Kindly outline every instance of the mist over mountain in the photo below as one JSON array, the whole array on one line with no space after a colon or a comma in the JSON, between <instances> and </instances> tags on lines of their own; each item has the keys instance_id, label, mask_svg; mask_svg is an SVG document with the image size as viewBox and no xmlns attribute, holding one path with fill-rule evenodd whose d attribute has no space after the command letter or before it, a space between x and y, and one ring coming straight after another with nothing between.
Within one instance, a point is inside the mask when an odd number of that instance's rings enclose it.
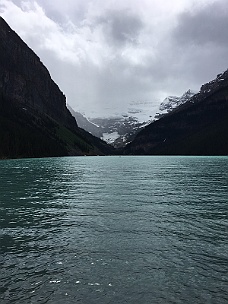
<instances>
[{"instance_id":1,"label":"mist over mountain","mask_svg":"<svg viewBox=\"0 0 228 304\"><path fill-rule=\"evenodd\" d=\"M86 154L91 155L111 153L113 149L104 142L96 138L78 127L74 117L70 113L66 106L66 98L57 85L51 78L49 73L38 57L7 24L0 16L0 158L25 157L61 156L68 155L82 155Z\"/></svg>"}]
</instances>

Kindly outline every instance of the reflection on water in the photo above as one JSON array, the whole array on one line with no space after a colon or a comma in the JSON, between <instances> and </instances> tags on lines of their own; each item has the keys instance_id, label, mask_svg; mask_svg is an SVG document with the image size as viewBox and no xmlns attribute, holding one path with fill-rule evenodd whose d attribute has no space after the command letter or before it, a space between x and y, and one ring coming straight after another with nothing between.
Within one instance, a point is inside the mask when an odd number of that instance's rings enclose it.
<instances>
[{"instance_id":1,"label":"reflection on water","mask_svg":"<svg viewBox=\"0 0 228 304\"><path fill-rule=\"evenodd\" d=\"M11 160L0 161L0 303L15 303L170 303L228 303L227 281L228 259L227 254L228 200L228 157L75 157L65 158Z\"/></svg>"}]
</instances>

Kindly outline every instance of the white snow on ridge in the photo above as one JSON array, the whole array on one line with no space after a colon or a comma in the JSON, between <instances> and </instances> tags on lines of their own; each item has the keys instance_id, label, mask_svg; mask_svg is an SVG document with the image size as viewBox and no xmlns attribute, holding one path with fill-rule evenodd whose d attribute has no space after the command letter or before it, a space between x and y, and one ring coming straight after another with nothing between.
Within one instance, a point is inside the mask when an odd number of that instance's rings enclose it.
<instances>
[{"instance_id":1,"label":"white snow on ridge","mask_svg":"<svg viewBox=\"0 0 228 304\"><path fill-rule=\"evenodd\" d=\"M172 110L185 103L193 97L197 92L190 90L189 90L183 94L183 95L179 97L175 96L169 96L166 98L164 100L160 105L159 109L155 116L154 115L154 120L156 120L160 118L162 116L172 111Z\"/></svg>"}]
</instances>

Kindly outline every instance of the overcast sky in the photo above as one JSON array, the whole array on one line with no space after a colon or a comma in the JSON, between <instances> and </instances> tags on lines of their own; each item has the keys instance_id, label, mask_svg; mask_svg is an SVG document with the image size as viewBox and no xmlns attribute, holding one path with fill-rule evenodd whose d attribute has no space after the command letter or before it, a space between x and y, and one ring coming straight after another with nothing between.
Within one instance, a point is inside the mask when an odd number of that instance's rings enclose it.
<instances>
[{"instance_id":1,"label":"overcast sky","mask_svg":"<svg viewBox=\"0 0 228 304\"><path fill-rule=\"evenodd\" d=\"M89 117L92 109L96 109L98 113L102 113L105 108L110 108L114 111L124 111L128 104L133 101L143 101L159 103L168 95L180 95L189 89L198 90L202 84L211 80L219 73L225 71L228 67L228 0L35 0L0 0L0 14L8 23L35 52L50 71L51 76L67 97L67 102L76 110L83 110Z\"/></svg>"}]
</instances>

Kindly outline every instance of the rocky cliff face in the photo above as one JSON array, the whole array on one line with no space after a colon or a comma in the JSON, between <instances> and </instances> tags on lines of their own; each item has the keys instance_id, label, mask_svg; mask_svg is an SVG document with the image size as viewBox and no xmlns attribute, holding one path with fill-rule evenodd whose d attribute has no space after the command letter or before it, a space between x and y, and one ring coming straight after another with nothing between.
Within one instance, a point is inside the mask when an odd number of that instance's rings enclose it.
<instances>
[{"instance_id":1,"label":"rocky cliff face","mask_svg":"<svg viewBox=\"0 0 228 304\"><path fill-rule=\"evenodd\" d=\"M47 115L64 125L68 127L75 128L76 124L75 120L69 112L66 106L66 101L65 97L56 84L51 78L49 73L45 66L41 62L39 58L21 39L8 25L1 16L0 18L0 88L0 92L8 99L14 100L20 107L31 108L38 111L39 113Z\"/></svg>"},{"instance_id":2,"label":"rocky cliff face","mask_svg":"<svg viewBox=\"0 0 228 304\"><path fill-rule=\"evenodd\" d=\"M181 105L165 116L149 125L137 135L134 141L125 148L124 153L127 154L174 155L228 155L228 70L223 73L218 75L216 79L202 86L200 92L188 100L185 104Z\"/></svg>"}]
</instances>

